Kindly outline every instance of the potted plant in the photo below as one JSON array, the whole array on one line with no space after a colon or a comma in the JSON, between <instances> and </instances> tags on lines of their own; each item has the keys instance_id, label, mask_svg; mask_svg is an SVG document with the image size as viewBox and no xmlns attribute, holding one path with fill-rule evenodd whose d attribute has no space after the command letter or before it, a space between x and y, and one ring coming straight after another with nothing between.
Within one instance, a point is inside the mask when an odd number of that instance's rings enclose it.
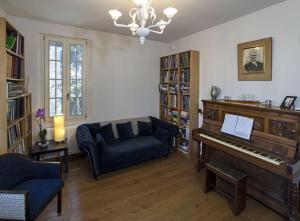
<instances>
[{"instance_id":1,"label":"potted plant","mask_svg":"<svg viewBox=\"0 0 300 221\"><path fill-rule=\"evenodd\" d=\"M46 137L47 135L47 131L46 129L42 127L42 121L46 122L45 121L45 109L43 108L37 108L39 109L35 112L35 116L34 116L38 124L39 128L39 135L38 133L40 140L39 145L42 146L47 146L47 141Z\"/></svg>"}]
</instances>

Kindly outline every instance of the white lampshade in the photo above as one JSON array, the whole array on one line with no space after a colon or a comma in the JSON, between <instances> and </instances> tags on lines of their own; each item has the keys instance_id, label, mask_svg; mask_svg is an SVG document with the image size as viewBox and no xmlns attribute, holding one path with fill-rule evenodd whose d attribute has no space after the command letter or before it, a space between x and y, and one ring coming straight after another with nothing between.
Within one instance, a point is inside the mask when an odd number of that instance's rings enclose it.
<instances>
[{"instance_id":1,"label":"white lampshade","mask_svg":"<svg viewBox=\"0 0 300 221\"><path fill-rule=\"evenodd\" d=\"M147 0L133 0L135 4L139 7L141 7L145 5L147 5L145 4L149 1Z\"/></svg>"},{"instance_id":2,"label":"white lampshade","mask_svg":"<svg viewBox=\"0 0 300 221\"><path fill-rule=\"evenodd\" d=\"M109 13L114 21L118 20L119 17L122 16L122 13L119 11L115 9L114 10L110 10Z\"/></svg>"},{"instance_id":3,"label":"white lampshade","mask_svg":"<svg viewBox=\"0 0 300 221\"><path fill-rule=\"evenodd\" d=\"M177 13L177 9L173 8L174 7L169 7L167 8L163 11L165 15L169 18L171 18Z\"/></svg>"},{"instance_id":4,"label":"white lampshade","mask_svg":"<svg viewBox=\"0 0 300 221\"><path fill-rule=\"evenodd\" d=\"M162 20L161 20L156 24L158 24L161 31L163 31L166 27L165 22Z\"/></svg>"},{"instance_id":5,"label":"white lampshade","mask_svg":"<svg viewBox=\"0 0 300 221\"><path fill-rule=\"evenodd\" d=\"M65 134L64 119L64 115L55 115L54 118L54 141L57 142L61 142L65 140Z\"/></svg>"}]
</instances>

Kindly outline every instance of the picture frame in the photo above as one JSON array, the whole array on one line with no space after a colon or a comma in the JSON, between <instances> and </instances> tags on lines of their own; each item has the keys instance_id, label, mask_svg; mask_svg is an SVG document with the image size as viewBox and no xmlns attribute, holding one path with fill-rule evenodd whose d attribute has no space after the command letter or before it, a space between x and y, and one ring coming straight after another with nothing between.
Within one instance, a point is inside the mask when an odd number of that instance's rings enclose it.
<instances>
[{"instance_id":1,"label":"picture frame","mask_svg":"<svg viewBox=\"0 0 300 221\"><path fill-rule=\"evenodd\" d=\"M238 81L272 81L272 37L248 42L238 44Z\"/></svg>"},{"instance_id":2,"label":"picture frame","mask_svg":"<svg viewBox=\"0 0 300 221\"><path fill-rule=\"evenodd\" d=\"M293 107L295 102L297 98L297 96L286 96L280 106L280 108L289 108L289 109Z\"/></svg>"}]
</instances>

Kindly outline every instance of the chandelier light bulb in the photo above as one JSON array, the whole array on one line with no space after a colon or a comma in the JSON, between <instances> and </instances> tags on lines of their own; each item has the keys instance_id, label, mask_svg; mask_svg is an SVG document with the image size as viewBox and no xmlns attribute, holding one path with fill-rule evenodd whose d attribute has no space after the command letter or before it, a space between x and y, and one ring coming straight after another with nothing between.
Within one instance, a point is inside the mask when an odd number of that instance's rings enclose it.
<instances>
[{"instance_id":1,"label":"chandelier light bulb","mask_svg":"<svg viewBox=\"0 0 300 221\"><path fill-rule=\"evenodd\" d=\"M123 14L119 11L115 9L114 10L110 10L109 13L114 21L118 20L120 16L121 18L122 15Z\"/></svg>"},{"instance_id":2,"label":"chandelier light bulb","mask_svg":"<svg viewBox=\"0 0 300 221\"><path fill-rule=\"evenodd\" d=\"M163 31L166 27L167 26L163 24L166 23L162 20L161 20L156 24L158 24L161 31Z\"/></svg>"},{"instance_id":3,"label":"chandelier light bulb","mask_svg":"<svg viewBox=\"0 0 300 221\"><path fill-rule=\"evenodd\" d=\"M170 19L174 17L173 16L177 13L177 9L176 9L172 7L169 7L167 8L163 11L166 16Z\"/></svg>"}]
</instances>

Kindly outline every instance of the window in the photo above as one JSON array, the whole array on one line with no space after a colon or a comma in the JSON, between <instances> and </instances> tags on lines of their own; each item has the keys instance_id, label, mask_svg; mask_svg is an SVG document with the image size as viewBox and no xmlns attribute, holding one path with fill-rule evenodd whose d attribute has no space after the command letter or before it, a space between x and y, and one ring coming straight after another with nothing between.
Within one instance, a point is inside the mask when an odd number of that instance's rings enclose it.
<instances>
[{"instance_id":1,"label":"window","mask_svg":"<svg viewBox=\"0 0 300 221\"><path fill-rule=\"evenodd\" d=\"M48 118L52 117L55 115L64 114L67 120L82 118L86 118L86 81L87 73L86 69L87 57L87 40L83 40L61 37L45 36L45 105Z\"/></svg>"}]
</instances>

